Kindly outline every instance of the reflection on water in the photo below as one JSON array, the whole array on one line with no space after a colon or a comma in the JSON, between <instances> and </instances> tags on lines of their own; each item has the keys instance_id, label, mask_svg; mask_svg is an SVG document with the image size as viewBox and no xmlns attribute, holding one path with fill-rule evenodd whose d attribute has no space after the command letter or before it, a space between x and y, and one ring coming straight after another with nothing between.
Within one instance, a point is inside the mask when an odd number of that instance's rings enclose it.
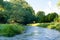
<instances>
[{"instance_id":1,"label":"reflection on water","mask_svg":"<svg viewBox=\"0 0 60 40\"><path fill-rule=\"evenodd\" d=\"M36 29L33 31L33 35L39 35L39 33L40 35L39 30Z\"/></svg>"},{"instance_id":2,"label":"reflection on water","mask_svg":"<svg viewBox=\"0 0 60 40\"><path fill-rule=\"evenodd\" d=\"M27 27L27 29L24 34L17 35L14 37L9 38L5 37L0 37L0 40L60 40L60 32L57 32L59 31L49 29L36 27Z\"/></svg>"}]
</instances>

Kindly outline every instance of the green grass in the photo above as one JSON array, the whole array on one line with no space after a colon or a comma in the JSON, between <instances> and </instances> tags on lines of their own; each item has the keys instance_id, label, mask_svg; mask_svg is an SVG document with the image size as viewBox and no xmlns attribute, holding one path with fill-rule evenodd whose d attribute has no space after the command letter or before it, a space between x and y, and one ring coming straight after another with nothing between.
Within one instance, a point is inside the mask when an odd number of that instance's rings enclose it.
<instances>
[{"instance_id":1,"label":"green grass","mask_svg":"<svg viewBox=\"0 0 60 40\"><path fill-rule=\"evenodd\" d=\"M60 31L60 23L56 22L51 23L49 26L46 27L50 29L55 29L59 31Z\"/></svg>"},{"instance_id":2,"label":"green grass","mask_svg":"<svg viewBox=\"0 0 60 40\"><path fill-rule=\"evenodd\" d=\"M40 24L36 26L41 27L47 28L48 25L50 25L50 23L38 23Z\"/></svg>"},{"instance_id":3,"label":"green grass","mask_svg":"<svg viewBox=\"0 0 60 40\"><path fill-rule=\"evenodd\" d=\"M51 24L49 23L36 23L34 24L28 24L28 26L33 26L44 27L45 28L49 25Z\"/></svg>"},{"instance_id":4,"label":"green grass","mask_svg":"<svg viewBox=\"0 0 60 40\"><path fill-rule=\"evenodd\" d=\"M16 24L0 24L0 36L5 36L9 37L19 34L23 33L25 29L24 26Z\"/></svg>"}]
</instances>

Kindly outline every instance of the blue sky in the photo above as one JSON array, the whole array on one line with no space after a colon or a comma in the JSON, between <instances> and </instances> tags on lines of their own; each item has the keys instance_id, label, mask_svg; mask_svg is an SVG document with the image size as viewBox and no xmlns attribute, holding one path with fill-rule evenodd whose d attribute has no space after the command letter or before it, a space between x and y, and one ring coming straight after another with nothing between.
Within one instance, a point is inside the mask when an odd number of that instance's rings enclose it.
<instances>
[{"instance_id":1,"label":"blue sky","mask_svg":"<svg viewBox=\"0 0 60 40\"><path fill-rule=\"evenodd\" d=\"M56 6L58 0L26 0L30 5L31 6L32 6L35 11L35 12L42 11L43 11L47 14L51 12L55 12L59 13L59 11Z\"/></svg>"}]
</instances>

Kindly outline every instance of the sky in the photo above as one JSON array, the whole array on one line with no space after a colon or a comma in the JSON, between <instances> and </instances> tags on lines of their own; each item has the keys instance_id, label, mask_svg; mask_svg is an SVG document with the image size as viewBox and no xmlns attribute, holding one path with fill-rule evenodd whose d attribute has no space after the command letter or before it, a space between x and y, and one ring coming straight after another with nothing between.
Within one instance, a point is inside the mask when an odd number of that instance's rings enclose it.
<instances>
[{"instance_id":1,"label":"sky","mask_svg":"<svg viewBox=\"0 0 60 40\"><path fill-rule=\"evenodd\" d=\"M60 12L60 11L57 7L57 4L58 0L26 0L31 7L35 10L35 14L36 13L39 11L44 11L46 15L47 14L53 12L55 12L59 14ZM10 0L8 0L8 1L9 1Z\"/></svg>"},{"instance_id":2,"label":"sky","mask_svg":"<svg viewBox=\"0 0 60 40\"><path fill-rule=\"evenodd\" d=\"M56 5L58 1L59 0L25 0L31 5L29 6L33 6L32 7L35 11L36 14L38 11L43 11L47 14L53 12L57 12L59 15L60 11L59 13L60 10L58 10L57 5Z\"/></svg>"}]
</instances>

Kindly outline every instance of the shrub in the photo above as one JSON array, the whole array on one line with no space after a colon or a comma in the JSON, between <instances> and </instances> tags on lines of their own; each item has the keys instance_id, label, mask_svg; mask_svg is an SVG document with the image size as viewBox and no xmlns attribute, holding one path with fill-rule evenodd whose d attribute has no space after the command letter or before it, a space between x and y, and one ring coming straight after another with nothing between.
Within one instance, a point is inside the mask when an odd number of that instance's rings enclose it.
<instances>
[{"instance_id":1,"label":"shrub","mask_svg":"<svg viewBox=\"0 0 60 40\"><path fill-rule=\"evenodd\" d=\"M22 25L10 24L0 24L0 36L5 36L9 37L19 34L23 33L25 29Z\"/></svg>"},{"instance_id":2,"label":"shrub","mask_svg":"<svg viewBox=\"0 0 60 40\"><path fill-rule=\"evenodd\" d=\"M59 31L60 31L60 23L56 22L57 23L52 23L47 27L51 29L55 29Z\"/></svg>"}]
</instances>

